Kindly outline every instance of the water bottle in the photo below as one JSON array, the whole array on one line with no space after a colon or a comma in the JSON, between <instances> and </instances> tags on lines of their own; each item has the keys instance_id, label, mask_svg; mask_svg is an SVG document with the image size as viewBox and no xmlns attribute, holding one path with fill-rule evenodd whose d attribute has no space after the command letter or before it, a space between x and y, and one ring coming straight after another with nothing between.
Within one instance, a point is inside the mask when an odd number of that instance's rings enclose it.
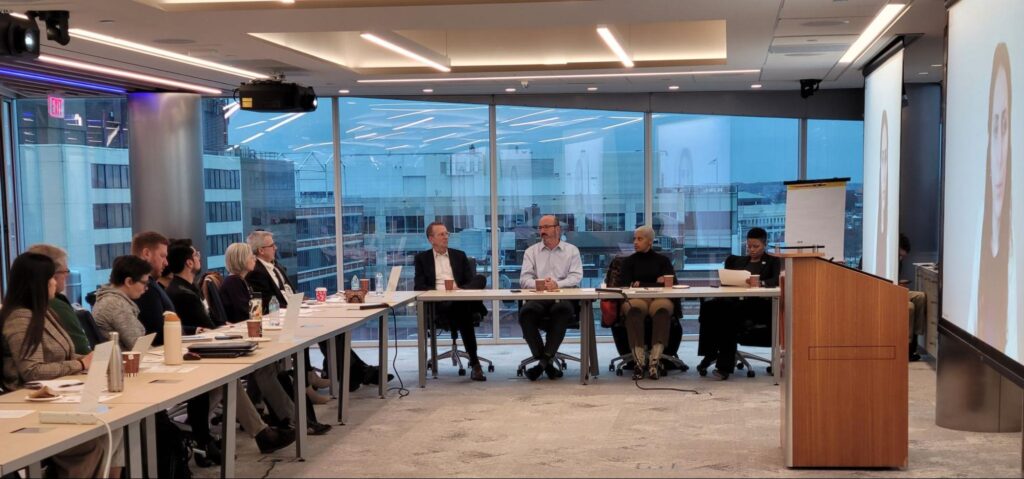
<instances>
[{"instance_id":1,"label":"water bottle","mask_svg":"<svg viewBox=\"0 0 1024 479\"><path fill-rule=\"evenodd\" d=\"M119 334L111 331L109 340L113 342L111 356L108 366L107 376L108 382L107 391L113 393L122 392L124 389L124 373L121 349L119 343Z\"/></svg>"},{"instance_id":2,"label":"water bottle","mask_svg":"<svg viewBox=\"0 0 1024 479\"><path fill-rule=\"evenodd\" d=\"M360 283L359 279L357 275L353 275L350 286L352 291L356 291L361 289L360 287Z\"/></svg>"},{"instance_id":3,"label":"water bottle","mask_svg":"<svg viewBox=\"0 0 1024 479\"><path fill-rule=\"evenodd\" d=\"M281 325L280 310L280 305L278 300L276 296L271 298L268 305L269 326L277 327Z\"/></svg>"},{"instance_id":4,"label":"water bottle","mask_svg":"<svg viewBox=\"0 0 1024 479\"><path fill-rule=\"evenodd\" d=\"M180 318L173 312L167 310L164 314L163 340L164 348L164 365L181 365L183 360L182 332Z\"/></svg>"},{"instance_id":5,"label":"water bottle","mask_svg":"<svg viewBox=\"0 0 1024 479\"><path fill-rule=\"evenodd\" d=\"M377 272L375 276L375 295L379 296L383 296L384 292L384 278L382 272Z\"/></svg>"}]
</instances>

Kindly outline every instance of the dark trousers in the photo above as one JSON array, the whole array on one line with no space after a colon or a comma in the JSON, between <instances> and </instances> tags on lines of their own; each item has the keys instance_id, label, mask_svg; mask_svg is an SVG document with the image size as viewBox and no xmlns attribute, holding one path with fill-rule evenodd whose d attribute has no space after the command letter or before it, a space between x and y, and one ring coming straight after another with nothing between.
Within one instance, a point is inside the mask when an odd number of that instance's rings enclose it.
<instances>
[{"instance_id":1,"label":"dark trousers","mask_svg":"<svg viewBox=\"0 0 1024 479\"><path fill-rule=\"evenodd\" d=\"M461 335L467 353L469 357L469 366L478 365L477 344L475 329L477 321L473 314L471 309L474 303L464 301L456 301L454 302L440 302L435 304L436 319L438 327L451 331L454 339Z\"/></svg>"},{"instance_id":2,"label":"dark trousers","mask_svg":"<svg viewBox=\"0 0 1024 479\"><path fill-rule=\"evenodd\" d=\"M346 361L343 352L344 345L343 336L337 336L336 339L337 362L336 366L339 373L339 381L341 377L340 372L348 363L350 378L350 391L355 391L362 384L366 382L368 374L374 373L376 371L369 371L370 366L359 358L355 351L351 351L350 360ZM319 343L324 356L322 366L323 370L327 371L329 367L328 359L328 343L326 341Z\"/></svg>"},{"instance_id":3,"label":"dark trousers","mask_svg":"<svg viewBox=\"0 0 1024 479\"><path fill-rule=\"evenodd\" d=\"M210 401L209 394L201 394L192 398L187 401L187 422L190 427L193 440L201 447L205 447L208 442L212 439L209 422L210 410Z\"/></svg>"},{"instance_id":4,"label":"dark trousers","mask_svg":"<svg viewBox=\"0 0 1024 479\"><path fill-rule=\"evenodd\" d=\"M530 348L532 355L545 363L555 356L561 343L564 339L567 327L575 315L575 309L569 301L527 301L519 312L519 320L524 338ZM546 333L546 343L542 339L540 333L543 329Z\"/></svg>"},{"instance_id":5,"label":"dark trousers","mask_svg":"<svg viewBox=\"0 0 1024 479\"><path fill-rule=\"evenodd\" d=\"M771 301L757 298L738 299L734 298L718 298L702 301L699 318L700 324L698 350L698 355L704 356L703 363L709 364L712 359L716 361L715 366L720 372L730 374L735 370L737 346L746 327L753 324L767 322L768 326L767 331L770 331L771 313ZM770 341L764 345L771 346Z\"/></svg>"}]
</instances>

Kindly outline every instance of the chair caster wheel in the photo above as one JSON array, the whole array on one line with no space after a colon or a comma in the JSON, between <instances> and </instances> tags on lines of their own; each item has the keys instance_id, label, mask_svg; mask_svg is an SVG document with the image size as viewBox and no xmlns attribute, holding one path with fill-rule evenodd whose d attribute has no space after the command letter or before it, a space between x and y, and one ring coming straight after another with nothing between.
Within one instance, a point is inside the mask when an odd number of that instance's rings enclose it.
<instances>
[{"instance_id":1,"label":"chair caster wheel","mask_svg":"<svg viewBox=\"0 0 1024 479\"><path fill-rule=\"evenodd\" d=\"M705 368L698 366L697 369L698 373L700 377L706 377L708 373L707 368Z\"/></svg>"},{"instance_id":2,"label":"chair caster wheel","mask_svg":"<svg viewBox=\"0 0 1024 479\"><path fill-rule=\"evenodd\" d=\"M561 370L565 371L566 369L567 371L567 363L563 362L560 366Z\"/></svg>"},{"instance_id":3,"label":"chair caster wheel","mask_svg":"<svg viewBox=\"0 0 1024 479\"><path fill-rule=\"evenodd\" d=\"M518 377L522 377L524 374L524 373L523 369L519 368L521 369L517 369L516 373Z\"/></svg>"},{"instance_id":4,"label":"chair caster wheel","mask_svg":"<svg viewBox=\"0 0 1024 479\"><path fill-rule=\"evenodd\" d=\"M614 365L609 365L608 369L610 373L615 371L615 369Z\"/></svg>"},{"instance_id":5,"label":"chair caster wheel","mask_svg":"<svg viewBox=\"0 0 1024 479\"><path fill-rule=\"evenodd\" d=\"M774 376L771 365L770 367L769 365L766 369L767 374L770 375Z\"/></svg>"},{"instance_id":6,"label":"chair caster wheel","mask_svg":"<svg viewBox=\"0 0 1024 479\"><path fill-rule=\"evenodd\" d=\"M750 378L754 378L756 375L755 371L751 370L748 370L747 373L747 377Z\"/></svg>"},{"instance_id":7,"label":"chair caster wheel","mask_svg":"<svg viewBox=\"0 0 1024 479\"><path fill-rule=\"evenodd\" d=\"M495 370L495 368L492 363L491 365L488 366L488 372L493 373Z\"/></svg>"},{"instance_id":8,"label":"chair caster wheel","mask_svg":"<svg viewBox=\"0 0 1024 479\"><path fill-rule=\"evenodd\" d=\"M621 369L617 370L615 372L617 376L623 376L623 370Z\"/></svg>"},{"instance_id":9,"label":"chair caster wheel","mask_svg":"<svg viewBox=\"0 0 1024 479\"><path fill-rule=\"evenodd\" d=\"M464 369L459 369L458 371L458 375L461 376L465 376L466 374L466 370Z\"/></svg>"},{"instance_id":10,"label":"chair caster wheel","mask_svg":"<svg viewBox=\"0 0 1024 479\"><path fill-rule=\"evenodd\" d=\"M736 369L739 370L745 369L744 368L744 364L742 363L737 363L736 365Z\"/></svg>"}]
</instances>

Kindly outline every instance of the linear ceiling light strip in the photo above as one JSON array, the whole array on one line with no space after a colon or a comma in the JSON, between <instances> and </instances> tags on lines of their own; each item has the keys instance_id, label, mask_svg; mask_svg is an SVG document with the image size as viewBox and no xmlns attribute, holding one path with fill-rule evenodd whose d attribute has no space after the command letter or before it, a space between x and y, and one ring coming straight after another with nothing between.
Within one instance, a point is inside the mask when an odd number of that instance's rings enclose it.
<instances>
[{"instance_id":1,"label":"linear ceiling light strip","mask_svg":"<svg viewBox=\"0 0 1024 479\"><path fill-rule=\"evenodd\" d=\"M154 76L109 67L95 64L81 62L65 58L42 54L37 58L43 62L98 73L105 75L136 80L148 83L155 84L213 95L222 95L222 90L202 86Z\"/></svg>"},{"instance_id":2,"label":"linear ceiling light strip","mask_svg":"<svg viewBox=\"0 0 1024 479\"><path fill-rule=\"evenodd\" d=\"M529 80L548 80L594 78L618 78L664 76L694 76L717 75L755 74L760 73L760 69L740 69L735 70L691 71L649 72L608 73L600 74L579 74L545 75L496 76L484 77L450 77L416 78L366 79L357 80L358 83L376 84L383 83L408 83L467 82L506 81Z\"/></svg>"}]
</instances>

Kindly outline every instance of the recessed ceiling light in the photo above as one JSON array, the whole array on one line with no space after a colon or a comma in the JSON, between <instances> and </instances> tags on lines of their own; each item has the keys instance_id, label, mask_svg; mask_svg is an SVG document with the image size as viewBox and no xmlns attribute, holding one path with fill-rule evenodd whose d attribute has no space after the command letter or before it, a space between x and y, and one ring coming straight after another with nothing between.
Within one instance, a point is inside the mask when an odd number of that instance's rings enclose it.
<instances>
[{"instance_id":1,"label":"recessed ceiling light","mask_svg":"<svg viewBox=\"0 0 1024 479\"><path fill-rule=\"evenodd\" d=\"M926 71L921 71L923 72L918 72L918 75L926 75L930 74Z\"/></svg>"},{"instance_id":2,"label":"recessed ceiling light","mask_svg":"<svg viewBox=\"0 0 1024 479\"><path fill-rule=\"evenodd\" d=\"M591 91L591 92L599 90L598 89L598 87L587 87L587 91Z\"/></svg>"},{"instance_id":3,"label":"recessed ceiling light","mask_svg":"<svg viewBox=\"0 0 1024 479\"><path fill-rule=\"evenodd\" d=\"M625 67L630 68L634 67L634 63L621 45L611 27L603 25L597 26L597 32L602 39L613 53L618 57Z\"/></svg>"},{"instance_id":4,"label":"recessed ceiling light","mask_svg":"<svg viewBox=\"0 0 1024 479\"><path fill-rule=\"evenodd\" d=\"M677 85L672 85L667 88L670 90L678 90L679 88L679 86Z\"/></svg>"},{"instance_id":5,"label":"recessed ceiling light","mask_svg":"<svg viewBox=\"0 0 1024 479\"><path fill-rule=\"evenodd\" d=\"M751 87L753 89L758 89L762 88L763 85L761 84L752 84Z\"/></svg>"},{"instance_id":6,"label":"recessed ceiling light","mask_svg":"<svg viewBox=\"0 0 1024 479\"><path fill-rule=\"evenodd\" d=\"M337 93L342 94L349 94L350 92L350 90L346 89L341 89L337 91L339 92Z\"/></svg>"},{"instance_id":7,"label":"recessed ceiling light","mask_svg":"<svg viewBox=\"0 0 1024 479\"><path fill-rule=\"evenodd\" d=\"M594 73L580 74L525 75L507 76L481 76L475 77L461 76L410 78L360 79L358 83L374 84L403 83L456 82L505 81L544 80L604 78L616 78L649 77L653 76L662 77L721 75L735 75L760 73L761 69L737 69L733 70L707 70L685 71L649 72Z\"/></svg>"},{"instance_id":8,"label":"recessed ceiling light","mask_svg":"<svg viewBox=\"0 0 1024 479\"><path fill-rule=\"evenodd\" d=\"M516 89L514 88L507 88L506 87L505 92L511 93L516 92Z\"/></svg>"},{"instance_id":9,"label":"recessed ceiling light","mask_svg":"<svg viewBox=\"0 0 1024 479\"><path fill-rule=\"evenodd\" d=\"M942 64L931 64L931 67L936 68L942 67L944 65Z\"/></svg>"},{"instance_id":10,"label":"recessed ceiling light","mask_svg":"<svg viewBox=\"0 0 1024 479\"><path fill-rule=\"evenodd\" d=\"M433 89L427 88L422 90L423 93L433 93L434 91Z\"/></svg>"}]
</instances>

